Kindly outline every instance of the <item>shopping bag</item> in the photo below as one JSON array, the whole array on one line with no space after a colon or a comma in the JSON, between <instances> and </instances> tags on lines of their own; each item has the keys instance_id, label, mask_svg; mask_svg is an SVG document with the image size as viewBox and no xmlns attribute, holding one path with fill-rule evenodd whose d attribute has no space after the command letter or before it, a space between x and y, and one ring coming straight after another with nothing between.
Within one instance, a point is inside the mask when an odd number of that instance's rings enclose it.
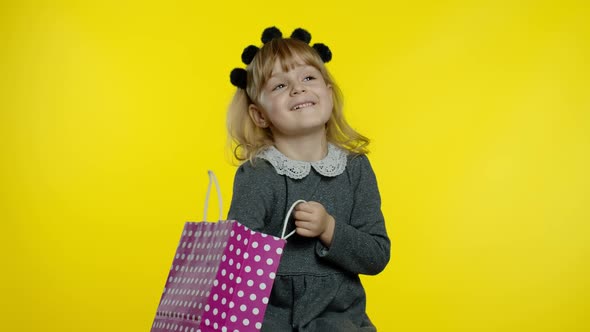
<instances>
[{"instance_id":1,"label":"shopping bag","mask_svg":"<svg viewBox=\"0 0 590 332\"><path fill-rule=\"evenodd\" d=\"M295 232L285 235L286 226L293 208L299 201L293 204L286 217L281 238L254 231L234 220L222 221L222 207L219 186L213 172L209 171L210 179L205 201L204 222L186 222L165 285L151 330L153 332L175 331L182 332L234 331L244 332L260 331L275 276L287 238ZM220 217L218 222L207 222L207 208L212 182L217 188Z\"/></svg>"}]
</instances>

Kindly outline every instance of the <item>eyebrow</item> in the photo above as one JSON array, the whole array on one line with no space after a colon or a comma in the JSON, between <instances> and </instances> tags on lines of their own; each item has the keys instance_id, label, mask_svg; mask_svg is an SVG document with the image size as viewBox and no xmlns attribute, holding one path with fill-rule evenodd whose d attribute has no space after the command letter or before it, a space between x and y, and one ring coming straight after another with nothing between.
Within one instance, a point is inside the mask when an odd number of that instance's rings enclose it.
<instances>
[{"instance_id":1,"label":"eyebrow","mask_svg":"<svg viewBox=\"0 0 590 332\"><path fill-rule=\"evenodd\" d=\"M302 68L302 70L312 69L318 71L319 73L319 70L315 67L311 65L307 64L300 64L295 66L290 70L289 71L296 69L294 68ZM288 72L282 71L278 73L276 73L273 71L269 77L268 80L269 80L277 76L284 74Z\"/></svg>"}]
</instances>

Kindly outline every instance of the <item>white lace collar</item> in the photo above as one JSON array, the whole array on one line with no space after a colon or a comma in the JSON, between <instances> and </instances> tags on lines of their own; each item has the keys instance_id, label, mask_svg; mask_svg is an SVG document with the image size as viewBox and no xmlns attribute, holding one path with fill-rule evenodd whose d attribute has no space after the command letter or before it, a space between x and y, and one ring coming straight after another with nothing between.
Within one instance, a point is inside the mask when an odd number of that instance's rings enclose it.
<instances>
[{"instance_id":1,"label":"white lace collar","mask_svg":"<svg viewBox=\"0 0 590 332\"><path fill-rule=\"evenodd\" d=\"M334 177L342 174L345 169L347 162L347 153L343 150L332 144L328 144L328 153L324 159L318 161L312 162L293 160L288 158L273 146L267 148L261 151L257 156L270 162L278 174L287 176L293 179L301 179L307 176L312 168L320 174L329 177Z\"/></svg>"}]
</instances>

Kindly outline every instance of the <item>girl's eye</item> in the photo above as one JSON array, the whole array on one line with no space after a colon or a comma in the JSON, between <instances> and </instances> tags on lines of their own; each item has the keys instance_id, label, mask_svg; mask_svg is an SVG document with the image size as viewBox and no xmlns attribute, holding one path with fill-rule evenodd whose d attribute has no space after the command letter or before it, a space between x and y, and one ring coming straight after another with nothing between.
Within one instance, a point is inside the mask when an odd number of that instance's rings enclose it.
<instances>
[{"instance_id":1,"label":"girl's eye","mask_svg":"<svg viewBox=\"0 0 590 332\"><path fill-rule=\"evenodd\" d=\"M315 77L313 76L306 76L304 79L304 81L310 81L315 79Z\"/></svg>"},{"instance_id":2,"label":"girl's eye","mask_svg":"<svg viewBox=\"0 0 590 332\"><path fill-rule=\"evenodd\" d=\"M286 86L285 85L281 83L282 84L277 84L272 90L274 91L282 88Z\"/></svg>"}]
</instances>

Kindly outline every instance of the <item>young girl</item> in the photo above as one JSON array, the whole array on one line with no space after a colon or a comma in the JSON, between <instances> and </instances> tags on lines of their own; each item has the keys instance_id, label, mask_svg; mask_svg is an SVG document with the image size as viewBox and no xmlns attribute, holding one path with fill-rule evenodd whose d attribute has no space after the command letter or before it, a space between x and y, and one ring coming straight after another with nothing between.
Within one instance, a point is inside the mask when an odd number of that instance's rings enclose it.
<instances>
[{"instance_id":1,"label":"young girl","mask_svg":"<svg viewBox=\"0 0 590 332\"><path fill-rule=\"evenodd\" d=\"M296 233L288 239L276 277L261 331L277 332L288 331L376 331L365 311L366 296L358 274L375 275L384 269L390 259L390 244L380 206L380 196L375 176L366 154L369 140L352 129L343 117L341 93L323 63L331 59L330 49L323 44L307 45L312 37L304 30L297 28L289 38L282 38L280 31L274 27L264 30L262 47L250 46L245 49L241 59L248 65L246 69L233 69L231 80L238 88L228 112L228 130L235 147L233 155L242 162L235 175L233 196L228 218L237 220L251 229L276 236L281 236L284 218L292 204L298 200L305 200L295 207L290 226Z\"/></svg>"}]
</instances>

